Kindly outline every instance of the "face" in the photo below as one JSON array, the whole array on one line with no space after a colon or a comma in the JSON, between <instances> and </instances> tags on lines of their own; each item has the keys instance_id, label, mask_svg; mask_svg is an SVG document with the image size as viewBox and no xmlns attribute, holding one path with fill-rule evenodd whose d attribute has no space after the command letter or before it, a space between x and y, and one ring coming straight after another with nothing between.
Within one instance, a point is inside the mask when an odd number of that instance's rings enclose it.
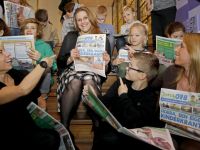
<instances>
[{"instance_id":1,"label":"face","mask_svg":"<svg viewBox=\"0 0 200 150\"><path fill-rule=\"evenodd\" d=\"M41 24L42 28L45 28L47 24L47 22L38 22Z\"/></svg>"},{"instance_id":2,"label":"face","mask_svg":"<svg viewBox=\"0 0 200 150\"><path fill-rule=\"evenodd\" d=\"M71 12L66 12L66 16L67 18L71 18L73 11Z\"/></svg>"},{"instance_id":3,"label":"face","mask_svg":"<svg viewBox=\"0 0 200 150\"><path fill-rule=\"evenodd\" d=\"M171 36L169 36L169 38L182 40L183 38L184 33L181 29L180 31L177 31L171 34Z\"/></svg>"},{"instance_id":4,"label":"face","mask_svg":"<svg viewBox=\"0 0 200 150\"><path fill-rule=\"evenodd\" d=\"M130 10L127 10L127 11L123 13L123 17L126 23L130 24L133 20L134 22L134 19L135 13Z\"/></svg>"},{"instance_id":5,"label":"face","mask_svg":"<svg viewBox=\"0 0 200 150\"><path fill-rule=\"evenodd\" d=\"M77 13L76 18L77 24L82 33L87 34L88 34L91 27L91 23L90 23L87 13L85 11L81 11Z\"/></svg>"},{"instance_id":6,"label":"face","mask_svg":"<svg viewBox=\"0 0 200 150\"><path fill-rule=\"evenodd\" d=\"M3 48L1 46L0 49L0 71L7 71L11 69L12 69L11 63L11 59L9 57L11 54L9 52L5 52Z\"/></svg>"},{"instance_id":7,"label":"face","mask_svg":"<svg viewBox=\"0 0 200 150\"><path fill-rule=\"evenodd\" d=\"M15 4L20 4L20 0L10 0L10 2L17 3Z\"/></svg>"},{"instance_id":8,"label":"face","mask_svg":"<svg viewBox=\"0 0 200 150\"><path fill-rule=\"evenodd\" d=\"M127 80L134 81L134 82L139 81L141 72L131 69L132 68L139 70L140 70L137 66L137 64L138 60L134 59L134 57L130 59L130 62L128 67L126 67L126 73L125 77ZM130 69L128 68L131 67Z\"/></svg>"},{"instance_id":9,"label":"face","mask_svg":"<svg viewBox=\"0 0 200 150\"><path fill-rule=\"evenodd\" d=\"M179 46L174 50L176 53L175 60L175 64L182 66L186 68L188 68L190 64L190 56L188 52L187 48L184 42L182 42L180 46Z\"/></svg>"},{"instance_id":10,"label":"face","mask_svg":"<svg viewBox=\"0 0 200 150\"><path fill-rule=\"evenodd\" d=\"M96 15L96 19L99 25L100 24L104 24L107 17L108 16L102 15Z\"/></svg>"},{"instance_id":11,"label":"face","mask_svg":"<svg viewBox=\"0 0 200 150\"><path fill-rule=\"evenodd\" d=\"M139 27L133 27L131 30L131 34L129 35L131 39L131 42L133 46L141 46L142 49L143 45L143 42L145 38L144 34L142 32Z\"/></svg>"},{"instance_id":12,"label":"face","mask_svg":"<svg viewBox=\"0 0 200 150\"><path fill-rule=\"evenodd\" d=\"M36 40L37 34L37 25L34 23L28 23L25 27L24 31L25 35L33 35L35 40Z\"/></svg>"}]
</instances>

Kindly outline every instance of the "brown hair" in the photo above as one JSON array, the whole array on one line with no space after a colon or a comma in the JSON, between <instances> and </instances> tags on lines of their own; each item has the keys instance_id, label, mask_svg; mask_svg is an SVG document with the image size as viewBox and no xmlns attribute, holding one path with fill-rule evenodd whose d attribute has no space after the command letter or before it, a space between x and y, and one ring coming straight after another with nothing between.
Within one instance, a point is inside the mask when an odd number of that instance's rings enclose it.
<instances>
[{"instance_id":1,"label":"brown hair","mask_svg":"<svg viewBox=\"0 0 200 150\"><path fill-rule=\"evenodd\" d=\"M80 11L85 11L91 24L91 28L89 32L91 34L102 34L102 33L97 23L97 22L92 13L87 7L79 7L81 8L77 8L74 14L73 21L75 30L79 32L81 32L80 28L78 26L76 18L77 13L82 12Z\"/></svg>"},{"instance_id":2,"label":"brown hair","mask_svg":"<svg viewBox=\"0 0 200 150\"><path fill-rule=\"evenodd\" d=\"M135 12L134 8L132 6L128 5L126 6L124 6L121 13L123 14L125 12L129 10L132 10L130 11Z\"/></svg>"},{"instance_id":3,"label":"brown hair","mask_svg":"<svg viewBox=\"0 0 200 150\"><path fill-rule=\"evenodd\" d=\"M9 29L8 28L8 27L2 19L0 17L0 31L3 30L4 32L3 36L11 36L12 35Z\"/></svg>"},{"instance_id":4,"label":"brown hair","mask_svg":"<svg viewBox=\"0 0 200 150\"><path fill-rule=\"evenodd\" d=\"M185 28L183 24L179 22L172 22L174 23L170 23L166 28L164 34L167 36L171 36L171 34L173 34L175 32L183 30L181 31L185 32Z\"/></svg>"},{"instance_id":5,"label":"brown hair","mask_svg":"<svg viewBox=\"0 0 200 150\"><path fill-rule=\"evenodd\" d=\"M106 6L102 5L98 5L96 9L96 15L101 15L106 16L107 14L107 10Z\"/></svg>"},{"instance_id":6,"label":"brown hair","mask_svg":"<svg viewBox=\"0 0 200 150\"><path fill-rule=\"evenodd\" d=\"M131 37L131 32L132 28L137 27L138 29L139 30L140 30L145 37L143 41L143 47L145 47L147 43L148 37L147 38L148 34L147 36L148 32L148 25L147 24L139 23L134 23L130 28L129 32L128 41L131 45L132 44Z\"/></svg>"},{"instance_id":7,"label":"brown hair","mask_svg":"<svg viewBox=\"0 0 200 150\"><path fill-rule=\"evenodd\" d=\"M75 4L74 2L70 2L66 4L64 8L65 12L69 12L69 13L73 11Z\"/></svg>"},{"instance_id":8,"label":"brown hair","mask_svg":"<svg viewBox=\"0 0 200 150\"><path fill-rule=\"evenodd\" d=\"M186 75L186 71L184 67L180 66L182 68L178 74L178 76L175 81L176 83L180 81L185 74L188 78L189 85L190 87L194 86L196 91L195 92L199 93L200 91L200 87L198 83L200 83L200 49L200 34L198 33L185 33L183 37L183 42L185 43L188 53L189 54L191 59L190 62L189 66L188 75Z\"/></svg>"},{"instance_id":9,"label":"brown hair","mask_svg":"<svg viewBox=\"0 0 200 150\"><path fill-rule=\"evenodd\" d=\"M30 19L26 19L23 23L21 27L20 35L25 35L24 31L26 26L28 23L32 23L36 24L37 30L37 35L36 40L41 39L43 35L43 32L41 24L35 19L33 18L28 18Z\"/></svg>"},{"instance_id":10,"label":"brown hair","mask_svg":"<svg viewBox=\"0 0 200 150\"><path fill-rule=\"evenodd\" d=\"M138 61L137 64L136 64L139 69L140 70L146 73L147 77L146 76L148 82L149 81L151 80L157 75L159 66L159 61L157 57L153 54L149 54L140 52L135 52L137 53L134 53L132 58L130 59L134 59Z\"/></svg>"},{"instance_id":11,"label":"brown hair","mask_svg":"<svg viewBox=\"0 0 200 150\"><path fill-rule=\"evenodd\" d=\"M38 9L35 13L35 19L36 19L41 22L47 22L48 18L48 14L46 9Z\"/></svg>"}]
</instances>

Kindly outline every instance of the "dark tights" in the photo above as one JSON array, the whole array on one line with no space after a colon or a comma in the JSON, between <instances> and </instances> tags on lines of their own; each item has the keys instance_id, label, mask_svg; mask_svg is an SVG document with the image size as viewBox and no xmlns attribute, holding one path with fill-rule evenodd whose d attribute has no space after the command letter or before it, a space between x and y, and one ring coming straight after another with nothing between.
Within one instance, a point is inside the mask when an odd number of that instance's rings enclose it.
<instances>
[{"instance_id":1,"label":"dark tights","mask_svg":"<svg viewBox=\"0 0 200 150\"><path fill-rule=\"evenodd\" d=\"M60 104L61 108L61 121L66 128L70 133L72 140L74 144L74 138L72 134L69 129L69 126L71 121L77 110L79 103L80 103L81 95L84 85L91 85L94 89L97 95L101 95L101 93L95 84L92 80L84 80L84 81L77 79L73 79L67 86L63 93ZM90 116L92 120L94 125L98 127L99 125L99 124L96 118L98 116L93 112L89 110L91 109L87 107L88 112L87 110L89 116Z\"/></svg>"}]
</instances>

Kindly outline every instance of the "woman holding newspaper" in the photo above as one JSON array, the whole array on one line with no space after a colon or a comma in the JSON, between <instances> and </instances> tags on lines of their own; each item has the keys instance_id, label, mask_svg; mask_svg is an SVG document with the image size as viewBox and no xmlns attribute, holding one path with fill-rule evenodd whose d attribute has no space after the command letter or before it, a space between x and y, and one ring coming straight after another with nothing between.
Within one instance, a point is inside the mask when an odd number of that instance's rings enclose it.
<instances>
[{"instance_id":1,"label":"woman holding newspaper","mask_svg":"<svg viewBox=\"0 0 200 150\"><path fill-rule=\"evenodd\" d=\"M37 99L40 95L39 88L40 87L36 86L46 68L52 66L55 55L50 57L43 58L40 63L36 66L34 70L27 75L27 71L20 71L13 69L12 70L11 61L9 57L11 54L7 52L6 53L2 47L0 47L0 121L1 119L0 128L0 149L12 150L17 149L23 150L27 149L30 150L34 150L38 149L42 150L46 149L51 150L57 150L59 146L60 142L60 138L58 133L54 130L46 129L39 128L34 122L27 109L30 102L35 102L37 105Z\"/></svg>"},{"instance_id":2,"label":"woman holding newspaper","mask_svg":"<svg viewBox=\"0 0 200 150\"><path fill-rule=\"evenodd\" d=\"M200 71L199 73L200 67L200 38L200 34L198 33L187 33L183 35L183 40L180 46L175 49L176 54L175 61L175 65L173 65L167 68L164 73L157 77L154 81L151 86L156 90L160 90L160 88L165 88L183 91L193 92L200 93ZM172 135L175 141L174 145L175 145L177 149L179 148L182 150L196 150L200 149L200 143L194 140L189 139L179 136Z\"/></svg>"},{"instance_id":3,"label":"woman holding newspaper","mask_svg":"<svg viewBox=\"0 0 200 150\"><path fill-rule=\"evenodd\" d=\"M76 31L69 32L65 37L57 59L57 64L60 70L65 69L64 71L58 78L57 97L60 104L61 116L61 121L69 131L69 125L71 120L75 113L80 101L82 90L84 85L89 84L95 89L96 93L101 94L101 87L102 83L107 79L99 76L95 73L91 72L79 72L75 71L74 62L74 58L80 57L79 50L75 47L78 36L86 34L102 34L98 26L96 21L91 12L87 7L81 7L76 9L73 20ZM106 44L106 51L103 52L103 59L105 62L105 66L106 74L110 73L110 63L109 65L111 55L109 42L107 39ZM71 133L71 135L73 141L73 136Z\"/></svg>"}]
</instances>

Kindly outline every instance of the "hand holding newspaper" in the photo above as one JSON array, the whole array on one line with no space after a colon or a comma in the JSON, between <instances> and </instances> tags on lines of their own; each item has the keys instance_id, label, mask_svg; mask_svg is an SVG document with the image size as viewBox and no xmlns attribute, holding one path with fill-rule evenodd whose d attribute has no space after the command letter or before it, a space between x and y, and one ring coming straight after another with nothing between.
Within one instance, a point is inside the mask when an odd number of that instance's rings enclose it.
<instances>
[{"instance_id":1,"label":"hand holding newspaper","mask_svg":"<svg viewBox=\"0 0 200 150\"><path fill-rule=\"evenodd\" d=\"M88 87L88 96L85 96L83 99L84 103L86 104L92 109L108 123L119 132L120 132L126 135L137 139L147 143L164 150L175 150L170 134L168 130L168 129L163 128L145 127L132 129L128 129L124 127L121 126L121 125L111 113L98 98L99 97L96 97L89 86Z\"/></svg>"},{"instance_id":2,"label":"hand holding newspaper","mask_svg":"<svg viewBox=\"0 0 200 150\"><path fill-rule=\"evenodd\" d=\"M80 57L78 58L74 58L75 70L78 71L88 71L93 72L100 75L104 77L106 77L105 72L105 62L103 59L103 52L105 51L106 39L106 35L104 34L90 34L86 35L83 35L79 36L77 40L76 47L79 51Z\"/></svg>"}]
</instances>

